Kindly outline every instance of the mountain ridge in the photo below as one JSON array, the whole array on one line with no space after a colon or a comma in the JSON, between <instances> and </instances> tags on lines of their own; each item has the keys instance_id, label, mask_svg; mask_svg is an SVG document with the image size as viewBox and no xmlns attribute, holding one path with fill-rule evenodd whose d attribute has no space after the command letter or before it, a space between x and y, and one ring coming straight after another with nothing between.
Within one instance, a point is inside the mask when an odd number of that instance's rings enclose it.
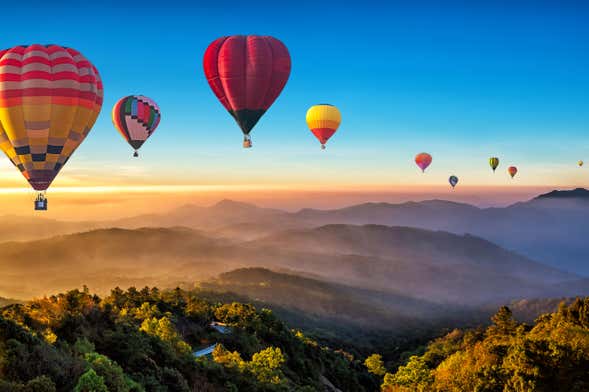
<instances>
[{"instance_id":1,"label":"mountain ridge","mask_svg":"<svg viewBox=\"0 0 589 392\"><path fill-rule=\"evenodd\" d=\"M0 283L0 295L24 298L87 284L99 291L116 285L131 286L159 285L165 287L188 285L195 281L202 281L229 270L244 267L260 267L315 274L325 280L360 288L391 292L403 292L412 297L426 300L433 298L440 303L486 302L518 297L554 295L554 285L569 281L578 281L576 290L584 290L585 284L578 276L545 266L477 237L421 229L372 225L327 225L323 227L282 232L256 240L240 242L209 236L204 232L188 228L97 229L92 231L27 242L0 243L0 273L9 278Z\"/></svg>"}]
</instances>

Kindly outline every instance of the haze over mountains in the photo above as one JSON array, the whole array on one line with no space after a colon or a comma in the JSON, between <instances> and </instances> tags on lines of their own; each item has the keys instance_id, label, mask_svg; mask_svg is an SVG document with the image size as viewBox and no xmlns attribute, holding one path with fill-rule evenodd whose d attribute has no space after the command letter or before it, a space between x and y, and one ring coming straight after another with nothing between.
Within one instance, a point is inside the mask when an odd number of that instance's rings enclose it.
<instances>
[{"instance_id":1,"label":"haze over mountains","mask_svg":"<svg viewBox=\"0 0 589 392\"><path fill-rule=\"evenodd\" d=\"M585 233L589 232L589 191L581 188L570 191L554 191L525 202L520 202L504 208L480 208L467 204L436 200L396 204L384 203L366 203L336 210L322 210L304 209L294 213L258 207L250 204L224 200L210 207L187 205L165 213L145 215L108 222L62 222L39 219L34 221L29 218L4 217L1 232L3 240L27 240L100 228L176 227L181 226L206 231L209 236L229 238L235 240L252 240L289 229L318 227L330 224L376 224L390 226L403 226L446 231L462 235L467 233L483 238L535 260L562 270L589 276L589 248L585 240Z\"/></svg>"},{"instance_id":2,"label":"haze over mountains","mask_svg":"<svg viewBox=\"0 0 589 392\"><path fill-rule=\"evenodd\" d=\"M470 205L437 200L397 204L369 203L328 211L306 209L293 213L226 200L209 207L184 206L168 213L146 215L109 222L63 222L40 219L5 218L2 227L6 242L0 243L0 297L27 299L86 285L98 293L106 293L115 286L193 287L197 283L206 288L233 292L314 317L358 324L383 325L408 325L426 319L452 317L468 309L523 299L565 297L589 294L589 279L581 276L587 269L589 250L581 237L588 224L589 191L576 190L569 192L554 192L504 208L481 209Z\"/></svg>"},{"instance_id":3,"label":"haze over mountains","mask_svg":"<svg viewBox=\"0 0 589 392\"><path fill-rule=\"evenodd\" d=\"M207 236L204 232L182 228L103 229L27 242L9 242L0 244L0 273L4 278L0 283L0 295L27 298L87 284L99 292L106 292L115 285L130 286L156 285L163 287L192 284L196 281L205 281L220 273L243 267L263 267L310 274L319 279L349 286L402 295L438 303L469 305L526 297L582 294L587 286L583 284L569 286L569 282L584 282L578 276L549 267L508 251L477 237L409 228L374 225L328 225L317 228L289 230L255 240L242 242Z\"/></svg>"}]
</instances>

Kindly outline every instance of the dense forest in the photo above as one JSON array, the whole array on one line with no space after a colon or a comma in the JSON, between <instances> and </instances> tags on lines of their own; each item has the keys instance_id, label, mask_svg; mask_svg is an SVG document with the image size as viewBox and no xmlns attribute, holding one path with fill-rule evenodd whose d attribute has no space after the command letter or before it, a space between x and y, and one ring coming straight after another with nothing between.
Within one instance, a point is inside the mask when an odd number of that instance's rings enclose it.
<instances>
[{"instance_id":1,"label":"dense forest","mask_svg":"<svg viewBox=\"0 0 589 392\"><path fill-rule=\"evenodd\" d=\"M418 339L399 343L404 348L394 353L379 350L378 344L372 344L373 354L357 349L348 341L344 349L333 340L320 339L310 332L291 329L269 309L254 306L246 301L236 302L235 297L198 290L116 289L102 299L85 288L20 304L7 305L0 310L0 391L40 392L49 391L126 391L378 391L573 391L589 391L589 298L561 305L556 313L542 315L530 326L516 321L507 307L500 308L487 328L454 330L425 344ZM197 358L194 353L203 348L215 346L211 353ZM224 327L216 328L214 321Z\"/></svg>"},{"instance_id":2,"label":"dense forest","mask_svg":"<svg viewBox=\"0 0 589 392\"><path fill-rule=\"evenodd\" d=\"M368 372L361 359L344 352L323 347L298 331L290 329L267 309L258 310L251 304L227 302L200 293L181 290L160 291L156 288L130 289L126 291L116 289L103 299L86 290L76 290L23 304L10 305L1 310L0 321L0 391L75 391L79 392L102 391L317 391L333 386L348 391L378 390L378 378ZM192 352L218 342L212 355L196 359ZM228 324L231 333L221 333L210 326L212 320Z\"/></svg>"},{"instance_id":3,"label":"dense forest","mask_svg":"<svg viewBox=\"0 0 589 392\"><path fill-rule=\"evenodd\" d=\"M503 391L523 392L542 391L548 392L561 391L574 392L589 391L589 298L578 299L569 305L562 303L557 312L540 316L533 325L518 323L513 317L511 310L504 306L492 317L492 323L489 327L463 331L458 329L430 343L423 354L410 356L406 364L388 372L380 354L373 354L364 361L370 372L383 378L381 390L386 392L433 391L455 392L464 391L498 392Z\"/></svg>"}]
</instances>

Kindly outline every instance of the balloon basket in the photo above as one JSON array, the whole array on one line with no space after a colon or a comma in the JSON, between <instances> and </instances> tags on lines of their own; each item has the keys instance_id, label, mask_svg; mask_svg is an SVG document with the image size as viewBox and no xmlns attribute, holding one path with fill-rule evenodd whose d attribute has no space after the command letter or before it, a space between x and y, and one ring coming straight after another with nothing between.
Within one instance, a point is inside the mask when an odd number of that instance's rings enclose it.
<instances>
[{"instance_id":1,"label":"balloon basket","mask_svg":"<svg viewBox=\"0 0 589 392\"><path fill-rule=\"evenodd\" d=\"M325 144L322 144L321 147L322 150L325 150L326 148Z\"/></svg>"},{"instance_id":2,"label":"balloon basket","mask_svg":"<svg viewBox=\"0 0 589 392\"><path fill-rule=\"evenodd\" d=\"M252 146L252 142L250 138L249 137L245 137L243 141L243 148L251 148Z\"/></svg>"},{"instance_id":3,"label":"balloon basket","mask_svg":"<svg viewBox=\"0 0 589 392\"><path fill-rule=\"evenodd\" d=\"M136 150L133 154L133 157L138 157L139 155L137 151Z\"/></svg>"},{"instance_id":4,"label":"balloon basket","mask_svg":"<svg viewBox=\"0 0 589 392\"><path fill-rule=\"evenodd\" d=\"M34 202L34 209L37 211L46 211L48 205L46 197L41 193L40 192Z\"/></svg>"}]
</instances>

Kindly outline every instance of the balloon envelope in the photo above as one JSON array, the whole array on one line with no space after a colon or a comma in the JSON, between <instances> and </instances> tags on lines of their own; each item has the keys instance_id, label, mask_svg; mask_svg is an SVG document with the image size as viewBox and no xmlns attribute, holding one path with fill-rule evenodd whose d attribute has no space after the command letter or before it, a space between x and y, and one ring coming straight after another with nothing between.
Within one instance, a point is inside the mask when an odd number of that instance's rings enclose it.
<instances>
[{"instance_id":1,"label":"balloon envelope","mask_svg":"<svg viewBox=\"0 0 589 392\"><path fill-rule=\"evenodd\" d=\"M212 42L205 51L203 63L205 76L211 88L221 103L234 118L244 134L248 135L261 117L279 96L289 77L291 68L291 61L289 53L285 45L277 39L269 36L243 35L222 37Z\"/></svg>"},{"instance_id":2,"label":"balloon envelope","mask_svg":"<svg viewBox=\"0 0 589 392\"><path fill-rule=\"evenodd\" d=\"M0 147L36 191L43 191L47 189L75 150L80 145L92 128L101 109L103 97L103 87L97 69L80 53L74 49L53 45L19 46L0 51Z\"/></svg>"},{"instance_id":3,"label":"balloon envelope","mask_svg":"<svg viewBox=\"0 0 589 392\"><path fill-rule=\"evenodd\" d=\"M515 166L511 166L508 168L508 172L512 178L517 174L518 170Z\"/></svg>"},{"instance_id":4,"label":"balloon envelope","mask_svg":"<svg viewBox=\"0 0 589 392\"><path fill-rule=\"evenodd\" d=\"M456 186L459 180L456 176L453 175L449 177L449 182L453 189Z\"/></svg>"},{"instance_id":5,"label":"balloon envelope","mask_svg":"<svg viewBox=\"0 0 589 392\"><path fill-rule=\"evenodd\" d=\"M320 142L324 146L330 138L337 130L341 122L341 115L339 111L335 106L327 104L320 104L311 107L307 112L306 117L306 121L308 126L311 131Z\"/></svg>"},{"instance_id":6,"label":"balloon envelope","mask_svg":"<svg viewBox=\"0 0 589 392\"><path fill-rule=\"evenodd\" d=\"M578 161L578 165L579 167L583 166L584 162L581 160Z\"/></svg>"},{"instance_id":7,"label":"balloon envelope","mask_svg":"<svg viewBox=\"0 0 589 392\"><path fill-rule=\"evenodd\" d=\"M495 157L491 157L489 160L489 163L494 173L499 164L499 158Z\"/></svg>"},{"instance_id":8,"label":"balloon envelope","mask_svg":"<svg viewBox=\"0 0 589 392\"><path fill-rule=\"evenodd\" d=\"M432 157L430 154L426 153L419 153L421 154L417 154L415 158L415 162L420 169L424 172L426 168L430 165L432 161Z\"/></svg>"},{"instance_id":9,"label":"balloon envelope","mask_svg":"<svg viewBox=\"0 0 589 392\"><path fill-rule=\"evenodd\" d=\"M114 106L112 110L112 120L115 127L123 137L135 150L139 149L155 130L159 124L161 117L160 111L158 105L150 98L140 95L130 95L119 100Z\"/></svg>"}]
</instances>

